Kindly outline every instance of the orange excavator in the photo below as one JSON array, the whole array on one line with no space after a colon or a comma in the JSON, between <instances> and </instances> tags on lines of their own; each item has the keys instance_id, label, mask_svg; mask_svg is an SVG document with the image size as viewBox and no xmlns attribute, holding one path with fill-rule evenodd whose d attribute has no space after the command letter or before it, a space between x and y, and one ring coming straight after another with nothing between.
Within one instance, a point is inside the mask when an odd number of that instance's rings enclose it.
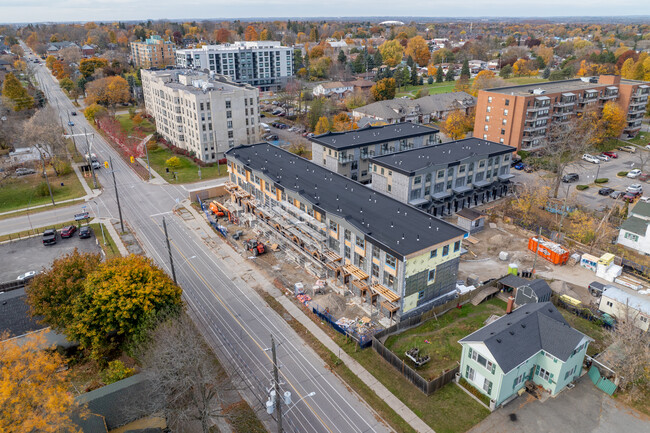
<instances>
[{"instance_id":1,"label":"orange excavator","mask_svg":"<svg viewBox=\"0 0 650 433\"><path fill-rule=\"evenodd\" d=\"M224 206L220 203L216 201L212 201L209 205L210 210L215 216L220 217L227 216L229 221L230 219L231 221L231 215L229 210Z\"/></svg>"},{"instance_id":2,"label":"orange excavator","mask_svg":"<svg viewBox=\"0 0 650 433\"><path fill-rule=\"evenodd\" d=\"M242 243L247 250L252 252L253 256L257 256L265 253L266 251L265 246L263 243L256 240L250 239L251 240L246 240Z\"/></svg>"}]
</instances>

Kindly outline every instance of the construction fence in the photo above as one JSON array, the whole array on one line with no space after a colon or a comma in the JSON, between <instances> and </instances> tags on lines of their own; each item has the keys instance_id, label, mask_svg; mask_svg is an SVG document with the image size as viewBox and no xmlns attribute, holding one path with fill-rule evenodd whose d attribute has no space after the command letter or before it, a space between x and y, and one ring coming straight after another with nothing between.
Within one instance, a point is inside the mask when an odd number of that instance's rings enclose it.
<instances>
[{"instance_id":1,"label":"construction fence","mask_svg":"<svg viewBox=\"0 0 650 433\"><path fill-rule=\"evenodd\" d=\"M451 309L463 304L467 302L480 291L483 287L474 291L466 293L444 304L437 306L430 310L425 312L420 315L405 319L390 327L375 334L372 338L372 347L380 356L398 370L403 376L417 387L421 391L427 395L432 394L454 379L456 373L459 372L459 366L445 372L441 376L429 381L424 378L394 353L386 347L383 343L390 335L396 334L419 325L432 318L442 315Z\"/></svg>"},{"instance_id":2,"label":"construction fence","mask_svg":"<svg viewBox=\"0 0 650 433\"><path fill-rule=\"evenodd\" d=\"M352 327L345 327L338 324L338 319L334 318L327 310L323 309L318 305L311 303L312 312L324 321L331 327L338 332L353 339L363 349L368 347L372 344L373 336L378 331L370 329L366 332L362 333Z\"/></svg>"}]
</instances>

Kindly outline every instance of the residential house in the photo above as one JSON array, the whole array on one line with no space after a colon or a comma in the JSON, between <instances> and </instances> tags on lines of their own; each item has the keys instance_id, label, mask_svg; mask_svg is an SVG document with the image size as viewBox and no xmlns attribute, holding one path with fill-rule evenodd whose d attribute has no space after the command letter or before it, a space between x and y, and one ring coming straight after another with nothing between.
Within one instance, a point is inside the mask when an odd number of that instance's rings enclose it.
<instances>
[{"instance_id":1,"label":"residential house","mask_svg":"<svg viewBox=\"0 0 650 433\"><path fill-rule=\"evenodd\" d=\"M319 96L329 97L333 97L339 99L343 99L354 91L354 85L350 82L345 82L336 81L332 82L328 82L319 84L313 88L312 92L315 97L321 97Z\"/></svg>"},{"instance_id":2,"label":"residential house","mask_svg":"<svg viewBox=\"0 0 650 433\"><path fill-rule=\"evenodd\" d=\"M499 69L500 63L498 60L491 60L487 62L487 69L491 71L496 71Z\"/></svg>"},{"instance_id":3,"label":"residential house","mask_svg":"<svg viewBox=\"0 0 650 433\"><path fill-rule=\"evenodd\" d=\"M350 48L345 40L339 40L331 38L328 38L325 43L326 47L326 51L332 54L336 54L340 51L342 51L346 54L349 52Z\"/></svg>"},{"instance_id":4,"label":"residential house","mask_svg":"<svg viewBox=\"0 0 650 433\"><path fill-rule=\"evenodd\" d=\"M232 195L241 207L255 216L257 222L287 240L287 249L295 248L307 265L319 275L323 268L330 277L339 278L353 292L378 308L382 314L397 320L419 314L456 296L456 283L461 251L461 241L466 234L464 230L404 204L268 142L230 149L226 154L230 181L225 187L237 190Z\"/></svg>"},{"instance_id":5,"label":"residential house","mask_svg":"<svg viewBox=\"0 0 650 433\"><path fill-rule=\"evenodd\" d=\"M86 44L81 49L82 55L85 57L91 57L95 55L95 49L93 46Z\"/></svg>"},{"instance_id":6,"label":"residential house","mask_svg":"<svg viewBox=\"0 0 650 433\"><path fill-rule=\"evenodd\" d=\"M362 107L356 108L352 111L353 116L356 120L366 117L379 121L383 121L390 124L394 123L405 122L419 123L426 124L438 120L444 119L451 111L460 110L467 114L476 104L476 98L464 92L454 92L441 94L431 95L416 99L397 99L375 102Z\"/></svg>"},{"instance_id":7,"label":"residential house","mask_svg":"<svg viewBox=\"0 0 650 433\"><path fill-rule=\"evenodd\" d=\"M620 228L617 243L624 246L635 250L650 256L650 203L642 202L638 202L628 213L628 217L623 223Z\"/></svg>"},{"instance_id":8,"label":"residential house","mask_svg":"<svg viewBox=\"0 0 650 433\"><path fill-rule=\"evenodd\" d=\"M67 48L79 48L79 47L76 43L67 41L64 41L60 42L52 42L47 45L47 52L50 54L56 53L62 49Z\"/></svg>"},{"instance_id":9,"label":"residential house","mask_svg":"<svg viewBox=\"0 0 650 433\"><path fill-rule=\"evenodd\" d=\"M510 172L510 161L514 148L501 144L475 138L468 138L461 140L408 150L371 158L372 170L371 187L396 199L429 212L436 216L451 215L467 207L473 207L502 197L509 193L511 188L510 180L513 176Z\"/></svg>"},{"instance_id":10,"label":"residential house","mask_svg":"<svg viewBox=\"0 0 650 433\"><path fill-rule=\"evenodd\" d=\"M528 380L540 386L552 395L556 395L570 383L574 381L580 376L588 345L593 339L572 328L552 303L546 302L525 304L458 341L462 346L460 375L481 393L490 398L493 407L497 407L515 398Z\"/></svg>"},{"instance_id":11,"label":"residential house","mask_svg":"<svg viewBox=\"0 0 650 433\"><path fill-rule=\"evenodd\" d=\"M310 138L312 145L312 161L316 164L364 184L369 183L372 177L370 171L370 158L403 150L423 147L437 143L437 135L439 129L411 123L397 123L397 124L378 126L370 126L346 132L330 132Z\"/></svg>"},{"instance_id":12,"label":"residential house","mask_svg":"<svg viewBox=\"0 0 650 433\"><path fill-rule=\"evenodd\" d=\"M623 321L632 320L635 326L644 331L650 330L650 295L633 294L614 286L606 286L603 291L600 299L599 310L614 317L619 321Z\"/></svg>"}]
</instances>

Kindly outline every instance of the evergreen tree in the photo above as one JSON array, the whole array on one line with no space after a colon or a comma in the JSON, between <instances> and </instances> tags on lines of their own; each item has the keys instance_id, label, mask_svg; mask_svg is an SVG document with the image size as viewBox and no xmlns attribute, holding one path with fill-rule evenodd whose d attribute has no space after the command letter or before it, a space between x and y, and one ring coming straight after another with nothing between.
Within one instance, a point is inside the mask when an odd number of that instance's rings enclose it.
<instances>
[{"instance_id":1,"label":"evergreen tree","mask_svg":"<svg viewBox=\"0 0 650 433\"><path fill-rule=\"evenodd\" d=\"M411 68L410 80L412 85L417 85L419 81L419 77L417 71L417 69L415 65L414 64Z\"/></svg>"},{"instance_id":2,"label":"evergreen tree","mask_svg":"<svg viewBox=\"0 0 650 433\"><path fill-rule=\"evenodd\" d=\"M337 61L342 64L346 63L347 59L346 55L345 54L342 50L339 50Z\"/></svg>"},{"instance_id":3,"label":"evergreen tree","mask_svg":"<svg viewBox=\"0 0 650 433\"><path fill-rule=\"evenodd\" d=\"M437 69L436 76L436 83L441 83L444 81L444 77L442 68L440 65Z\"/></svg>"},{"instance_id":4,"label":"evergreen tree","mask_svg":"<svg viewBox=\"0 0 650 433\"><path fill-rule=\"evenodd\" d=\"M412 56L409 55L406 62L409 67L413 68L415 64L414 60L413 60Z\"/></svg>"},{"instance_id":5,"label":"evergreen tree","mask_svg":"<svg viewBox=\"0 0 650 433\"><path fill-rule=\"evenodd\" d=\"M546 65L542 73L542 77L545 79L548 79L550 76L551 72L550 65Z\"/></svg>"},{"instance_id":6,"label":"evergreen tree","mask_svg":"<svg viewBox=\"0 0 650 433\"><path fill-rule=\"evenodd\" d=\"M469 79L470 77L470 71L468 61L467 59L463 62L462 67L460 77Z\"/></svg>"},{"instance_id":7,"label":"evergreen tree","mask_svg":"<svg viewBox=\"0 0 650 433\"><path fill-rule=\"evenodd\" d=\"M304 66L303 61L302 50L298 49L296 49L295 51L294 49L293 63L293 67L294 71L297 71Z\"/></svg>"},{"instance_id":8,"label":"evergreen tree","mask_svg":"<svg viewBox=\"0 0 650 433\"><path fill-rule=\"evenodd\" d=\"M28 93L13 73L8 73L3 84L2 92L2 96L10 101L13 105L14 111L20 111L31 108L34 104L34 100Z\"/></svg>"},{"instance_id":9,"label":"evergreen tree","mask_svg":"<svg viewBox=\"0 0 650 433\"><path fill-rule=\"evenodd\" d=\"M503 66L499 74L500 77L506 79L511 77L513 70L512 66L508 64L508 65Z\"/></svg>"},{"instance_id":10,"label":"evergreen tree","mask_svg":"<svg viewBox=\"0 0 650 433\"><path fill-rule=\"evenodd\" d=\"M447 73L445 76L445 81L452 82L450 81L454 81L454 70L452 66L449 66L449 68Z\"/></svg>"},{"instance_id":11,"label":"evergreen tree","mask_svg":"<svg viewBox=\"0 0 650 433\"><path fill-rule=\"evenodd\" d=\"M377 49L374 54L374 67L378 67L382 65L383 63L383 59L380 51Z\"/></svg>"}]
</instances>

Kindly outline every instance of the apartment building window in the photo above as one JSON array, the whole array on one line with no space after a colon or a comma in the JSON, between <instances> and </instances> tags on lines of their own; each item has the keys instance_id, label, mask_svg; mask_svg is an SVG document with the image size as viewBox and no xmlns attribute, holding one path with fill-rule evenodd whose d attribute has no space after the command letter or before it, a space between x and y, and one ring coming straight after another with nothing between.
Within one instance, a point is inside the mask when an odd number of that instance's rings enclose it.
<instances>
[{"instance_id":1,"label":"apartment building window","mask_svg":"<svg viewBox=\"0 0 650 433\"><path fill-rule=\"evenodd\" d=\"M502 121L502 125L506 125L507 123L507 119L503 119Z\"/></svg>"},{"instance_id":2,"label":"apartment building window","mask_svg":"<svg viewBox=\"0 0 650 433\"><path fill-rule=\"evenodd\" d=\"M390 267L394 269L395 269L396 265L396 258L390 255L391 254L386 254L386 257L385 264Z\"/></svg>"},{"instance_id":3,"label":"apartment building window","mask_svg":"<svg viewBox=\"0 0 650 433\"><path fill-rule=\"evenodd\" d=\"M437 178L439 179L444 178L445 172L444 170L439 170L437 173Z\"/></svg>"},{"instance_id":4,"label":"apartment building window","mask_svg":"<svg viewBox=\"0 0 650 433\"><path fill-rule=\"evenodd\" d=\"M485 124L484 129L486 132L489 130L489 126L487 125L486 126Z\"/></svg>"},{"instance_id":5,"label":"apartment building window","mask_svg":"<svg viewBox=\"0 0 650 433\"><path fill-rule=\"evenodd\" d=\"M227 121L227 128L232 128L233 126L233 122L231 121Z\"/></svg>"},{"instance_id":6,"label":"apartment building window","mask_svg":"<svg viewBox=\"0 0 650 433\"><path fill-rule=\"evenodd\" d=\"M504 138L500 138L499 142L502 144L504 143Z\"/></svg>"},{"instance_id":7,"label":"apartment building window","mask_svg":"<svg viewBox=\"0 0 650 433\"><path fill-rule=\"evenodd\" d=\"M230 119L231 117L232 119L232 111L227 111L226 114L226 118Z\"/></svg>"},{"instance_id":8,"label":"apartment building window","mask_svg":"<svg viewBox=\"0 0 650 433\"><path fill-rule=\"evenodd\" d=\"M344 232L344 239L350 241L351 239L351 232L349 230L345 229Z\"/></svg>"},{"instance_id":9,"label":"apartment building window","mask_svg":"<svg viewBox=\"0 0 650 433\"><path fill-rule=\"evenodd\" d=\"M486 140L487 140L487 134L483 134L483 139Z\"/></svg>"},{"instance_id":10,"label":"apartment building window","mask_svg":"<svg viewBox=\"0 0 650 433\"><path fill-rule=\"evenodd\" d=\"M436 183L434 187L434 194L437 193L443 192L444 190L444 185L446 185L442 182L440 183Z\"/></svg>"},{"instance_id":11,"label":"apartment building window","mask_svg":"<svg viewBox=\"0 0 650 433\"><path fill-rule=\"evenodd\" d=\"M501 129L501 133L500 131L501 135L505 135L505 129Z\"/></svg>"},{"instance_id":12,"label":"apartment building window","mask_svg":"<svg viewBox=\"0 0 650 433\"><path fill-rule=\"evenodd\" d=\"M428 173L425 178L425 182L427 182L427 183L431 181L432 176L431 173Z\"/></svg>"},{"instance_id":13,"label":"apartment building window","mask_svg":"<svg viewBox=\"0 0 650 433\"><path fill-rule=\"evenodd\" d=\"M488 103L491 103L492 102L492 98L490 95L488 98Z\"/></svg>"},{"instance_id":14,"label":"apartment building window","mask_svg":"<svg viewBox=\"0 0 650 433\"><path fill-rule=\"evenodd\" d=\"M490 121L490 116L485 116L485 121L488 122Z\"/></svg>"},{"instance_id":15,"label":"apartment building window","mask_svg":"<svg viewBox=\"0 0 650 433\"><path fill-rule=\"evenodd\" d=\"M228 131L228 138L234 138L234 134L233 131ZM234 141L229 142L231 145L231 147L234 147Z\"/></svg>"},{"instance_id":16,"label":"apartment building window","mask_svg":"<svg viewBox=\"0 0 650 433\"><path fill-rule=\"evenodd\" d=\"M461 187L465 185L465 177L460 177L456 179L455 186L457 187Z\"/></svg>"},{"instance_id":17,"label":"apartment building window","mask_svg":"<svg viewBox=\"0 0 650 433\"><path fill-rule=\"evenodd\" d=\"M505 106L509 106L509 101L510 103L509 99L505 99Z\"/></svg>"},{"instance_id":18,"label":"apartment building window","mask_svg":"<svg viewBox=\"0 0 650 433\"><path fill-rule=\"evenodd\" d=\"M394 287L395 277L392 275L388 273L384 273L384 277L383 282L384 286L389 287L387 288L393 289Z\"/></svg>"},{"instance_id":19,"label":"apartment building window","mask_svg":"<svg viewBox=\"0 0 650 433\"><path fill-rule=\"evenodd\" d=\"M344 250L344 256L349 259L351 254L351 251L349 246L345 245Z\"/></svg>"},{"instance_id":20,"label":"apartment building window","mask_svg":"<svg viewBox=\"0 0 650 433\"><path fill-rule=\"evenodd\" d=\"M491 112L491 108L492 107L488 106L487 105L486 112L490 113ZM489 120L489 116L486 116L486 120Z\"/></svg>"},{"instance_id":21,"label":"apartment building window","mask_svg":"<svg viewBox=\"0 0 650 433\"><path fill-rule=\"evenodd\" d=\"M379 267L377 264L373 263L372 266L372 276L375 278L379 278Z\"/></svg>"},{"instance_id":22,"label":"apartment building window","mask_svg":"<svg viewBox=\"0 0 650 433\"><path fill-rule=\"evenodd\" d=\"M449 253L449 245L445 245L443 248L442 256L444 257L448 255Z\"/></svg>"},{"instance_id":23,"label":"apartment building window","mask_svg":"<svg viewBox=\"0 0 650 433\"><path fill-rule=\"evenodd\" d=\"M435 269L430 269L428 273L428 284L435 282L435 273L436 273Z\"/></svg>"},{"instance_id":24,"label":"apartment building window","mask_svg":"<svg viewBox=\"0 0 650 433\"><path fill-rule=\"evenodd\" d=\"M387 187L387 191L390 192L392 191L392 185L389 184Z\"/></svg>"},{"instance_id":25,"label":"apartment building window","mask_svg":"<svg viewBox=\"0 0 650 433\"><path fill-rule=\"evenodd\" d=\"M206 102L206 109L209 110L210 110L210 102Z\"/></svg>"},{"instance_id":26,"label":"apartment building window","mask_svg":"<svg viewBox=\"0 0 650 433\"><path fill-rule=\"evenodd\" d=\"M466 169L466 165L463 165L459 167L459 173L464 173Z\"/></svg>"},{"instance_id":27,"label":"apartment building window","mask_svg":"<svg viewBox=\"0 0 650 433\"><path fill-rule=\"evenodd\" d=\"M430 252L430 258L434 258L437 257L437 249L435 249Z\"/></svg>"},{"instance_id":28,"label":"apartment building window","mask_svg":"<svg viewBox=\"0 0 650 433\"><path fill-rule=\"evenodd\" d=\"M415 189L411 191L410 196L410 200L414 200L420 198L421 194L421 189Z\"/></svg>"},{"instance_id":29,"label":"apartment building window","mask_svg":"<svg viewBox=\"0 0 650 433\"><path fill-rule=\"evenodd\" d=\"M481 168L485 167L485 160L481 160L479 163L479 168Z\"/></svg>"},{"instance_id":30,"label":"apartment building window","mask_svg":"<svg viewBox=\"0 0 650 433\"><path fill-rule=\"evenodd\" d=\"M226 109L230 109L231 107L231 101L225 101L225 107Z\"/></svg>"},{"instance_id":31,"label":"apartment building window","mask_svg":"<svg viewBox=\"0 0 650 433\"><path fill-rule=\"evenodd\" d=\"M376 247L372 246L372 257L378 259L380 255L380 250Z\"/></svg>"},{"instance_id":32,"label":"apartment building window","mask_svg":"<svg viewBox=\"0 0 650 433\"><path fill-rule=\"evenodd\" d=\"M359 248L365 249L365 240L359 236L356 236L356 241L355 239L356 246L361 247Z\"/></svg>"},{"instance_id":33,"label":"apartment building window","mask_svg":"<svg viewBox=\"0 0 650 433\"><path fill-rule=\"evenodd\" d=\"M419 292L418 295L418 299L423 299L425 295L425 291L423 290Z\"/></svg>"},{"instance_id":34,"label":"apartment building window","mask_svg":"<svg viewBox=\"0 0 650 433\"><path fill-rule=\"evenodd\" d=\"M336 234L338 231L338 224L336 222L332 221L330 221L329 226L331 231L335 232Z\"/></svg>"},{"instance_id":35,"label":"apartment building window","mask_svg":"<svg viewBox=\"0 0 650 433\"><path fill-rule=\"evenodd\" d=\"M509 109L508 111L508 109L504 109L504 116L507 116L508 114Z\"/></svg>"}]
</instances>

